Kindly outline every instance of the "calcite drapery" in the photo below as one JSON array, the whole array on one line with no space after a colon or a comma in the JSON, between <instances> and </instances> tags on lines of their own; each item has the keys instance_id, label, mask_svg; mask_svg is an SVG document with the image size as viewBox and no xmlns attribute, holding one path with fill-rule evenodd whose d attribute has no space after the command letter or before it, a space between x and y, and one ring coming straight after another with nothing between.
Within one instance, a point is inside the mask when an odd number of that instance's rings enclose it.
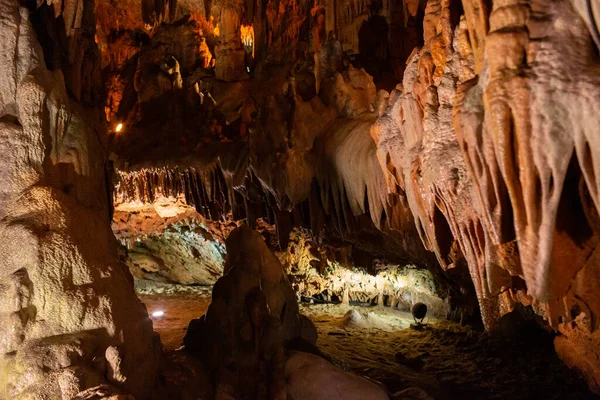
<instances>
[{"instance_id":1,"label":"calcite drapery","mask_svg":"<svg viewBox=\"0 0 600 400\"><path fill-rule=\"evenodd\" d=\"M483 128L491 139L487 147L477 146L477 152L489 159L494 152L497 161L490 163L488 174L498 183L496 199L488 195L493 202L512 212L521 270L529 292L536 300L543 301L551 325L571 334L556 340L572 340L575 346L586 346L589 352L571 365L578 365L595 391L600 390L598 379L600 368L597 357L600 337L595 322L599 304L591 293L598 284L596 251L598 240L596 224L599 203L597 197L599 181L594 171L598 169L600 145L597 134L600 105L600 69L597 51L585 24L568 1L532 2L507 2L502 8L494 4L489 19L490 29L485 46L488 62L484 64L479 84L483 89ZM575 338L574 330L587 338L587 346ZM570 358L558 345L559 355ZM481 186L481 192L491 192L489 187ZM501 232L503 227L496 226L496 231Z\"/></svg>"},{"instance_id":2,"label":"calcite drapery","mask_svg":"<svg viewBox=\"0 0 600 400\"><path fill-rule=\"evenodd\" d=\"M491 328L499 316L512 309L514 302L531 305L564 335L557 338L557 349L571 365L581 369L593 389L598 390L598 330L594 323L597 304L592 287L598 284L595 250L598 242L595 224L598 219L597 180L594 169L598 148L596 141L600 72L597 53L585 24L568 1L495 2L491 10L475 1L464 1L466 19L453 31L451 26L450 1L428 2L424 27L426 45L412 59L405 73L403 91L390 96L390 108L375 124L373 134L377 141L382 168L391 172L391 191L399 184L406 193L418 228L426 247L434 251L443 266L452 267L455 257L449 257L454 240L468 261L486 325Z\"/></svg>"}]
</instances>

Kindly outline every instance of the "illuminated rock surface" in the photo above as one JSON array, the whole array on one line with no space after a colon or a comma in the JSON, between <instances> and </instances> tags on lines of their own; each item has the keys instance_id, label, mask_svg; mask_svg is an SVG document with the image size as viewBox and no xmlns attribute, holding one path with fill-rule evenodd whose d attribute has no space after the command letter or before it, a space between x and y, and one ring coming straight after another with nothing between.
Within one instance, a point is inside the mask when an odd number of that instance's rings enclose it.
<instances>
[{"instance_id":1,"label":"illuminated rock surface","mask_svg":"<svg viewBox=\"0 0 600 400\"><path fill-rule=\"evenodd\" d=\"M224 236L237 226L233 222L221 224L209 223L192 208L173 198L169 199L159 199L152 205L117 204L113 218L113 231L121 244L121 253L134 278L155 280L182 284L211 285L222 275L225 253Z\"/></svg>"},{"instance_id":2,"label":"illuminated rock surface","mask_svg":"<svg viewBox=\"0 0 600 400\"><path fill-rule=\"evenodd\" d=\"M522 313L556 333L555 349L566 364L582 373L591 389L600 394L599 267L599 188L600 65L597 3L583 0L443 0L387 2L279 0L257 1L136 0L58 1L20 6L16 1L0 0L0 237L0 398L25 398L44 391L50 398L71 398L79 392L127 393L143 399L151 395L159 368L160 347L144 308L135 297L131 277L122 261L109 225L124 247L121 255L137 278L189 284L216 284L214 307L240 314L228 324L237 328L251 283L282 279L266 297L272 313L298 316L296 296L408 306L422 300L435 315L473 323L480 317L488 332L501 331ZM242 251L248 254L249 287L221 285L236 274L220 278L224 256L226 274ZM300 335L300 320L283 321L286 340ZM219 294L224 286L238 303L224 306ZM191 343L203 347L223 340L216 327L209 343ZM235 251L221 247L231 231ZM269 349L269 359L281 366L286 362ZM255 227L269 241L266 247L258 233L237 225ZM245 369L255 362L233 357ZM223 353L232 350L224 343L214 347ZM353 257L333 254L347 248Z\"/></svg>"},{"instance_id":3,"label":"illuminated rock surface","mask_svg":"<svg viewBox=\"0 0 600 400\"><path fill-rule=\"evenodd\" d=\"M43 395L53 399L69 399L86 389L102 385L109 394L130 393L141 398L149 396L157 371L161 352L160 342L142 305L134 294L132 280L125 266L118 261L116 243L110 231L102 148L93 129L102 129L99 114L78 104L67 93L89 104L93 90L89 59L82 63L65 64L63 72L56 63L49 71L30 19L36 21L37 30L50 29L46 23L55 23L58 30L66 33L74 48L93 53L93 36L74 35L72 30L81 28L83 9L90 4L72 2L55 8L56 15L63 13L61 20L45 19L51 9L46 4L31 13L12 1L2 1L0 37L2 82L0 136L1 157L0 232L2 239L0 276L0 397L8 399L36 398Z\"/></svg>"}]
</instances>

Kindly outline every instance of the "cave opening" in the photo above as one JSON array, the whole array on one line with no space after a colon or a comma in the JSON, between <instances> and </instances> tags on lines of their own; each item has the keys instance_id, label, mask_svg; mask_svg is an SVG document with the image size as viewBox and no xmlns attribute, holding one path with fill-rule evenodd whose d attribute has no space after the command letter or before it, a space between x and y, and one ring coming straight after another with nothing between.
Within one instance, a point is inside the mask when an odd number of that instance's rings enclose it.
<instances>
[{"instance_id":1,"label":"cave opening","mask_svg":"<svg viewBox=\"0 0 600 400\"><path fill-rule=\"evenodd\" d=\"M600 78L591 25L596 6L563 0L500 4L463 0L320 1L304 0L111 0L48 2L0 0L0 333L0 399L98 400L220 399L252 400L373 399L593 399L600 393L599 269L598 203L593 161L600 158L593 138L600 123ZM543 223L537 234L520 218L535 206ZM563 176L557 176L556 162L562 152L571 158ZM524 180L533 164L537 169L530 188ZM477 154L475 175L464 157ZM547 154L539 153L539 142L548 146Z\"/></svg>"}]
</instances>

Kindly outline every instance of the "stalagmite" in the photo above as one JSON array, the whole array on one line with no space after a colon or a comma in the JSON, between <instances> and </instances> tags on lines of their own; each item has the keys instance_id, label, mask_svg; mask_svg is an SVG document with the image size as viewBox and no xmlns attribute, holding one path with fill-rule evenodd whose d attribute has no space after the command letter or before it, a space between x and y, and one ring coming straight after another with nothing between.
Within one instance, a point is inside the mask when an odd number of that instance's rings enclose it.
<instances>
[{"instance_id":1,"label":"stalagmite","mask_svg":"<svg viewBox=\"0 0 600 400\"><path fill-rule=\"evenodd\" d=\"M224 276L214 285L212 303L203 317L190 323L184 342L187 349L203 358L216 377L215 387L218 393L222 391L234 396L252 396L258 398L267 398L284 389L284 349L291 341L299 339L309 340L314 337L314 327L309 320L300 316L295 296L281 265L275 256L270 252L259 234L248 227L244 226L233 231L227 239L227 259ZM269 382L267 371L271 371L279 378Z\"/></svg>"}]
</instances>

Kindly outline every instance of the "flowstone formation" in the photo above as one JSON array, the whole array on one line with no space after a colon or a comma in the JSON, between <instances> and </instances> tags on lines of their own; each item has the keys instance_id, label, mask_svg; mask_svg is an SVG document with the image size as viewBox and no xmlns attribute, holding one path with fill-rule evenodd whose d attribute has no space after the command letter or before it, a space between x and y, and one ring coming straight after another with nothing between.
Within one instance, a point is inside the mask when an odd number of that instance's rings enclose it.
<instances>
[{"instance_id":1,"label":"flowstone formation","mask_svg":"<svg viewBox=\"0 0 600 400\"><path fill-rule=\"evenodd\" d=\"M94 26L89 2L66 2L63 9L58 3L28 9L11 0L1 0L0 5L0 69L3 77L0 81L0 238L0 399L40 398L67 399L96 395L102 397L127 393L142 399L148 397L152 390L161 352L160 343L144 308L134 294L132 280L125 266L118 261L116 243L110 229L103 152L96 131L103 129L97 93L99 72L94 63L100 56L93 43L93 31L83 31L82 26ZM49 43L49 31L62 32L64 41ZM68 60L59 54L69 54Z\"/></svg>"},{"instance_id":2,"label":"flowstone formation","mask_svg":"<svg viewBox=\"0 0 600 400\"><path fill-rule=\"evenodd\" d=\"M297 227L395 257L399 264L415 264L451 287L449 300L476 295L485 327L492 332L501 318L519 305L530 307L557 333L555 348L567 364L581 371L594 391L600 392L600 351L598 277L598 138L600 76L596 3L583 0L442 0L389 2L270 0L266 2L236 1L195 2L121 0L113 9L101 0L96 6L97 26L88 4L43 5L35 16L41 23L45 62L50 70L63 69L65 85L75 100L97 103L101 76L96 66L102 61L110 135L106 139L116 171L113 198L131 202L153 203L161 197L183 199L203 217L218 221L225 215L254 227L261 218L276 226L279 250L287 249L290 232ZM79 163L77 168L56 167L41 180L35 177L54 164L47 161L30 174L10 172L19 193L39 181L63 191L86 206L79 184L70 184L82 168L96 169L65 149L61 165ZM3 125L29 130L6 93L20 93L10 79L3 93ZM6 3L8 44L20 19ZM74 147L60 141L42 140L43 145ZM64 36L52 34L61 22L65 22ZM36 146L8 146L12 150L32 151ZM101 179L95 181L94 194L102 193ZM3 53L27 60L12 48ZM41 153L26 159L58 157ZM6 68L20 70L9 57ZM39 130L55 129L49 124L40 124ZM43 68L29 70L37 78ZM94 41L102 48L99 56Z\"/></svg>"},{"instance_id":3,"label":"flowstone formation","mask_svg":"<svg viewBox=\"0 0 600 400\"><path fill-rule=\"evenodd\" d=\"M598 330L595 324L598 303L592 288L598 284L596 255L598 211L596 197L597 183L591 172L597 146L593 139L597 124L594 110L599 107L597 96L599 80L598 54L587 26L570 1L511 3L494 3L491 8L474 1L463 1L465 15L458 24L449 1L428 2L424 30L425 46L411 58L405 74L402 89L390 95L390 109L373 129L382 165L407 194L417 227L426 247L435 252L444 269L453 266L452 248L457 246L467 259L486 325L491 330L500 316L512 310L516 303L531 306L562 334L555 341L558 354L583 373L594 390L599 391L598 380L600 375Z\"/></svg>"}]
</instances>

